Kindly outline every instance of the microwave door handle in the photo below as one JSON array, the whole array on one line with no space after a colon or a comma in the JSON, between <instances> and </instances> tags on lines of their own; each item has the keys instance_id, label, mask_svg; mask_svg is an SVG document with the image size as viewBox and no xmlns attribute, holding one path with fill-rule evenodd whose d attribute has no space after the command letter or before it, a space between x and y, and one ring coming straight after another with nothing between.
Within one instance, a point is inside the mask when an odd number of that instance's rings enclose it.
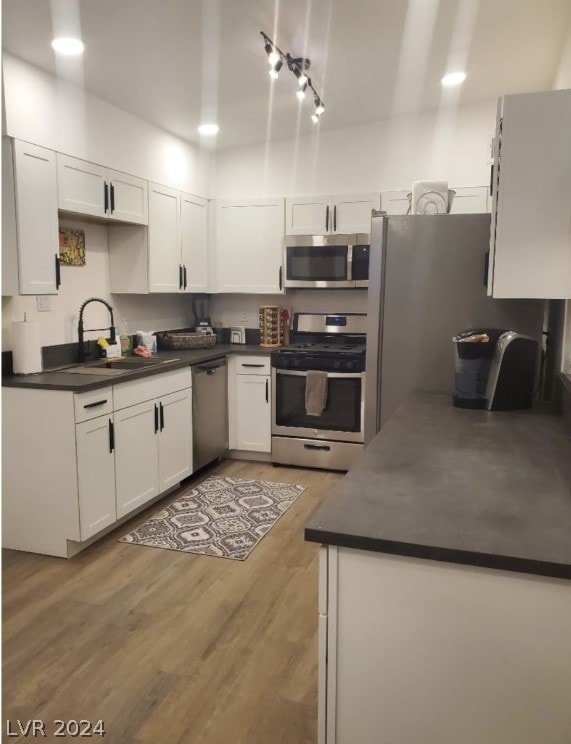
<instances>
[{"instance_id":1,"label":"microwave door handle","mask_svg":"<svg viewBox=\"0 0 571 744\"><path fill-rule=\"evenodd\" d=\"M353 244L347 246L347 280L353 281Z\"/></svg>"}]
</instances>

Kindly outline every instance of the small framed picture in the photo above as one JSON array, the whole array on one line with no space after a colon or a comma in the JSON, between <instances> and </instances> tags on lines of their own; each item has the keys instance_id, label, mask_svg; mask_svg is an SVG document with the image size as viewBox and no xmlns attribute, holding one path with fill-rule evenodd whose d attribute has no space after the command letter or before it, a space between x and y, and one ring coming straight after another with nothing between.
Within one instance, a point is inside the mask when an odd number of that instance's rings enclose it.
<instances>
[{"instance_id":1,"label":"small framed picture","mask_svg":"<svg viewBox=\"0 0 571 744\"><path fill-rule=\"evenodd\" d=\"M84 267L86 262L85 257L85 230L77 229L59 228L59 259L61 265L67 266Z\"/></svg>"}]
</instances>

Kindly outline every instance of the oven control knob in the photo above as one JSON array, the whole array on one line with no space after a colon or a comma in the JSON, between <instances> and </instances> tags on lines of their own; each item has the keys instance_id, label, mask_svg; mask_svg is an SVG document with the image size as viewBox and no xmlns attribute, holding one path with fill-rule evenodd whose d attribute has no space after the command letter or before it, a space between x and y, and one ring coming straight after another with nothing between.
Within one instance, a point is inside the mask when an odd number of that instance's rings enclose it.
<instances>
[{"instance_id":1,"label":"oven control knob","mask_svg":"<svg viewBox=\"0 0 571 744\"><path fill-rule=\"evenodd\" d=\"M334 367L334 369L341 369L342 366L341 361L337 360L338 361L335 361L333 365Z\"/></svg>"}]
</instances>

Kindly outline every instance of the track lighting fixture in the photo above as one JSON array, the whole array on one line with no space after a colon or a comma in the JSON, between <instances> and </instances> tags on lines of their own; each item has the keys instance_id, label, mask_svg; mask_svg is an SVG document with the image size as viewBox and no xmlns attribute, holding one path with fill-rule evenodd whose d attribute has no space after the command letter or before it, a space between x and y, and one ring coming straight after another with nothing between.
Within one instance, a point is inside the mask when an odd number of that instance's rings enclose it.
<instances>
[{"instance_id":1,"label":"track lighting fixture","mask_svg":"<svg viewBox=\"0 0 571 744\"><path fill-rule=\"evenodd\" d=\"M314 101L316 108L311 118L314 123L318 123L319 119L326 109L320 97L312 84L311 80L307 74L310 67L310 60L302 57L296 58L292 57L289 53L285 53L261 30L261 34L264 39L265 43L264 47L268 58L269 66L269 74L272 79L277 79L280 70L285 62L288 68L295 76L298 82L298 89L295 93L301 102L306 96L306 90L309 88L314 93Z\"/></svg>"}]
</instances>

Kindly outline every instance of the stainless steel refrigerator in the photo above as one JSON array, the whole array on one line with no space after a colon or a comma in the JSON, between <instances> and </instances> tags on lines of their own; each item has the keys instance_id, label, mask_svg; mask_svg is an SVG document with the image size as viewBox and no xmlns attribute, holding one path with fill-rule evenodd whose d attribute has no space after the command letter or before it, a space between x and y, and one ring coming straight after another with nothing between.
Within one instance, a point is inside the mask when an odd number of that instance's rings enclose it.
<instances>
[{"instance_id":1,"label":"stainless steel refrigerator","mask_svg":"<svg viewBox=\"0 0 571 744\"><path fill-rule=\"evenodd\" d=\"M487 254L490 235L490 214L383 216L373 212L369 273L365 408L365 443L369 442L397 408L413 390L452 393L454 388L455 350L451 338L462 329L479 326L511 329L530 336L540 342L543 326L544 302L539 300L498 300L487 296L485 280Z\"/></svg>"}]
</instances>

